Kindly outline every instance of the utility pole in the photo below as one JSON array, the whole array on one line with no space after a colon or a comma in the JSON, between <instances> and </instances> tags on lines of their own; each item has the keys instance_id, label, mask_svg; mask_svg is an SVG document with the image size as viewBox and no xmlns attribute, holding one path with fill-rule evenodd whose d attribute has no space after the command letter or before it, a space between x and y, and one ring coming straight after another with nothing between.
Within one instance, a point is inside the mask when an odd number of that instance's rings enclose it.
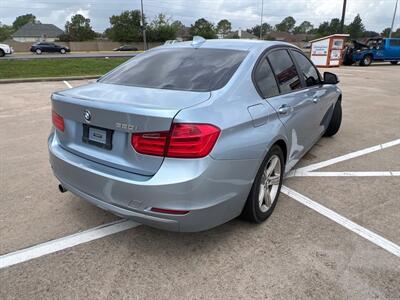
<instances>
[{"instance_id":1,"label":"utility pole","mask_svg":"<svg viewBox=\"0 0 400 300\"><path fill-rule=\"evenodd\" d=\"M397 10L398 2L398 0L396 0L395 9L394 8L394 13L391 26L389 37L390 39L392 36L394 24L395 19Z\"/></svg>"},{"instance_id":2,"label":"utility pole","mask_svg":"<svg viewBox=\"0 0 400 300\"><path fill-rule=\"evenodd\" d=\"M263 28L262 30L263 22L263 14L264 0L262 0L261 16L260 31L260 41L262 38L262 34Z\"/></svg>"},{"instance_id":3,"label":"utility pole","mask_svg":"<svg viewBox=\"0 0 400 300\"><path fill-rule=\"evenodd\" d=\"M342 15L340 28L341 32L339 33L344 33L344 26L345 18L346 10L347 0L344 0L343 3Z\"/></svg>"},{"instance_id":4,"label":"utility pole","mask_svg":"<svg viewBox=\"0 0 400 300\"><path fill-rule=\"evenodd\" d=\"M147 46L146 33L145 22L144 18L143 5L143 0L141 0L141 18L140 23L142 24L140 24L142 28L143 40L144 46L144 50L147 50Z\"/></svg>"}]
</instances>

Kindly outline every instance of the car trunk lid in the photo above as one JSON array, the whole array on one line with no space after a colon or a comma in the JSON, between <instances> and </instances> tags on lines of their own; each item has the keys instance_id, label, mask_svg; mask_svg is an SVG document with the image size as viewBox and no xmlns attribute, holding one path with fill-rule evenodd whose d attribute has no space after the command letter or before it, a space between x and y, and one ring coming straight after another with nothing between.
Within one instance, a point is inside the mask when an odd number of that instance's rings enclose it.
<instances>
[{"instance_id":1,"label":"car trunk lid","mask_svg":"<svg viewBox=\"0 0 400 300\"><path fill-rule=\"evenodd\" d=\"M152 132L169 131L174 117L180 110L200 103L209 99L211 93L205 92L177 91L98 83L91 84L55 93L52 97L53 110L64 118L65 130L56 134L62 147L71 152L91 160L113 167L130 172L150 176L155 174L163 162L163 157L144 155L136 152L131 145L131 133L136 132Z\"/></svg>"}]
</instances>

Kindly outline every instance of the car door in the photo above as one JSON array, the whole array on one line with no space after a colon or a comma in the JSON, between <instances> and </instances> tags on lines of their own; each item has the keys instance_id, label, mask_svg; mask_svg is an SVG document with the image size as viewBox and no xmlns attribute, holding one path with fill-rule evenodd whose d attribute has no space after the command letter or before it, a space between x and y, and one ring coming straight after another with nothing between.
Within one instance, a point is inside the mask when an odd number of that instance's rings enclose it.
<instances>
[{"instance_id":1,"label":"car door","mask_svg":"<svg viewBox=\"0 0 400 300\"><path fill-rule=\"evenodd\" d=\"M400 58L400 39L391 39L387 40L387 60L394 60L392 61L399 60Z\"/></svg>"},{"instance_id":2,"label":"car door","mask_svg":"<svg viewBox=\"0 0 400 300\"><path fill-rule=\"evenodd\" d=\"M289 145L288 163L296 163L301 157L311 146L316 134L313 127L314 106L310 97L302 91L303 86L295 65L287 49L274 49L261 59L257 67L260 73L255 79L265 99L275 110L279 118L286 128ZM261 80L262 76L266 79ZM261 68L265 69L262 72Z\"/></svg>"},{"instance_id":3,"label":"car door","mask_svg":"<svg viewBox=\"0 0 400 300\"><path fill-rule=\"evenodd\" d=\"M296 65L301 78L306 87L302 92L306 99L312 99L312 104L311 106L314 113L312 129L315 134L313 143L324 133L329 122L333 111L333 107L336 101L334 94L330 93L328 87L323 86L321 77L318 71L311 61L300 51L292 49L290 52Z\"/></svg>"}]
</instances>

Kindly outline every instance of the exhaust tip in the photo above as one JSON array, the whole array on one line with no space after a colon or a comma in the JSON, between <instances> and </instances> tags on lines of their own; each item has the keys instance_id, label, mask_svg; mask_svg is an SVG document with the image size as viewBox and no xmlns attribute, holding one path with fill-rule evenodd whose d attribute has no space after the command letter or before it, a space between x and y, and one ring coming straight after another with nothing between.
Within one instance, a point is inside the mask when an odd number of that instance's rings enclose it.
<instances>
[{"instance_id":1,"label":"exhaust tip","mask_svg":"<svg viewBox=\"0 0 400 300\"><path fill-rule=\"evenodd\" d=\"M67 192L68 190L60 184L58 186L60 192L63 193Z\"/></svg>"}]
</instances>

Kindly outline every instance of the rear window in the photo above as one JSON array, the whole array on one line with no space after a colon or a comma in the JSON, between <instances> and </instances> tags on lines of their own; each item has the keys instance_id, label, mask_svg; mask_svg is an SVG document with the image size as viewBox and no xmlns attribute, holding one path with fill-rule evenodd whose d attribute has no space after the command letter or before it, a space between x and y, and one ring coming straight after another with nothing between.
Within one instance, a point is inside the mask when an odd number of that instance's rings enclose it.
<instances>
[{"instance_id":1,"label":"rear window","mask_svg":"<svg viewBox=\"0 0 400 300\"><path fill-rule=\"evenodd\" d=\"M104 77L100 79L100 82L105 83L164 89L192 91L212 91L222 88L230 79L246 56L248 52L236 50L216 49L177 48L175 49L159 49L146 52L129 61L129 62L119 67Z\"/></svg>"}]
</instances>

